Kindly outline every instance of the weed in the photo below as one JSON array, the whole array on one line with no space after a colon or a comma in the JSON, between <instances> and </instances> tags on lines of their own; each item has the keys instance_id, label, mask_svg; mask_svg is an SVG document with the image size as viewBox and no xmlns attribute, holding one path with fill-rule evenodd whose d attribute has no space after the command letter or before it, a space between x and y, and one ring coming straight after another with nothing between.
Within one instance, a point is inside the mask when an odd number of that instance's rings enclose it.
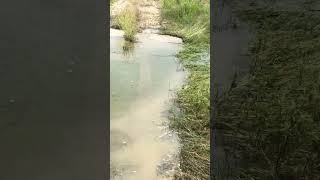
<instances>
[{"instance_id":1,"label":"weed","mask_svg":"<svg viewBox=\"0 0 320 180\"><path fill-rule=\"evenodd\" d=\"M132 5L127 7L118 14L116 18L116 23L119 27L121 29L124 31L124 38L129 41L133 42L135 39L135 35L137 34L138 30L138 25L137 27L138 21L138 11L136 7Z\"/></svg>"},{"instance_id":2,"label":"weed","mask_svg":"<svg viewBox=\"0 0 320 180\"><path fill-rule=\"evenodd\" d=\"M174 129L178 132L182 142L182 147L180 156L182 173L176 175L176 179L183 179L189 177L192 179L209 179L210 149L210 113L209 109L210 105L210 86L209 49L210 35L209 28L209 6L208 2L197 0L163 0L162 16L165 23L163 33L180 37L184 40L184 48L178 55L181 62L189 73L186 83L182 89L177 92L176 105L182 113L173 112L172 114L170 127Z\"/></svg>"},{"instance_id":3,"label":"weed","mask_svg":"<svg viewBox=\"0 0 320 180\"><path fill-rule=\"evenodd\" d=\"M191 41L205 43L209 43L210 26L210 21L209 4L204 2L200 0L163 0L163 8L162 15L167 24L164 28L166 33L182 37L184 41Z\"/></svg>"},{"instance_id":4,"label":"weed","mask_svg":"<svg viewBox=\"0 0 320 180\"><path fill-rule=\"evenodd\" d=\"M320 32L316 27L320 22L320 15L306 11L279 11L264 9L254 9L240 12L242 17L256 27L257 33L255 44L251 51L253 68L248 78L241 81L238 86L228 92L219 100L216 111L218 128L224 132L225 144L228 154L239 160L239 167L237 171L240 178L249 179L318 179L320 175L319 165L320 161L320 120L320 65L319 52Z\"/></svg>"}]
</instances>

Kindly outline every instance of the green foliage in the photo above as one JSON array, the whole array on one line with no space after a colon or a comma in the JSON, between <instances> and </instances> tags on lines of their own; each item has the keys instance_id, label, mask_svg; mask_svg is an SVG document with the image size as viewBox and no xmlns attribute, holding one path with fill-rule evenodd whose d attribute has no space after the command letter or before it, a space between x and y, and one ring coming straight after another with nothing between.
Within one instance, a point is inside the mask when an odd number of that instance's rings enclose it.
<instances>
[{"instance_id":1,"label":"green foliage","mask_svg":"<svg viewBox=\"0 0 320 180\"><path fill-rule=\"evenodd\" d=\"M163 0L163 8L162 15L164 19L168 23L165 27L165 33L175 35L183 38L184 41L189 41L207 43L209 44L210 24L210 11L209 3L199 0Z\"/></svg>"},{"instance_id":2,"label":"green foliage","mask_svg":"<svg viewBox=\"0 0 320 180\"><path fill-rule=\"evenodd\" d=\"M167 24L164 26L164 33L180 37L184 40L183 50L178 55L181 62L189 73L187 81L182 89L177 93L176 104L180 112L172 112L171 127L178 131L180 137L182 142L181 157L181 164L182 174L177 175L177 179L209 179L210 151L210 84L209 51L210 36L209 27L209 6L208 2L197 0L163 0L163 5L162 16Z\"/></svg>"},{"instance_id":3,"label":"green foliage","mask_svg":"<svg viewBox=\"0 0 320 180\"><path fill-rule=\"evenodd\" d=\"M119 15L117 15L116 22L120 29L122 29L124 32L124 38L129 41L134 41L135 39L135 35L136 35L138 31L138 27L137 24L138 24L137 20L138 14L137 9L133 6L131 6L126 8L119 13Z\"/></svg>"},{"instance_id":4,"label":"green foliage","mask_svg":"<svg viewBox=\"0 0 320 180\"><path fill-rule=\"evenodd\" d=\"M209 89L210 83L209 71L203 71L199 73L195 71L192 71L188 78L187 82L183 89L179 91L176 100L179 108L182 112L180 116L173 116L171 119L171 127L175 129L179 132L180 137L182 141L183 147L181 151L181 167L183 172L198 178L201 179L208 179L209 175L210 151L209 143L210 144L210 133L209 115L210 117L209 105L210 99L209 101L210 94Z\"/></svg>"},{"instance_id":5,"label":"green foliage","mask_svg":"<svg viewBox=\"0 0 320 180\"><path fill-rule=\"evenodd\" d=\"M252 67L250 75L247 79L241 81L238 86L225 94L218 102L216 111L219 129L223 130L228 154L241 161L238 176L243 179L288 179L292 180L305 179L319 179L320 175L320 70L320 30L316 27L320 22L320 16L311 12L301 11L294 12L265 10L250 10L241 12L243 18L254 24L258 32L252 52Z\"/></svg>"},{"instance_id":6,"label":"green foliage","mask_svg":"<svg viewBox=\"0 0 320 180\"><path fill-rule=\"evenodd\" d=\"M194 21L195 17L204 16L206 15L203 13L208 13L208 9L205 8L205 4L203 3L199 0L164 0L163 3L163 9L164 9L163 13L166 18L167 19L184 25Z\"/></svg>"}]
</instances>

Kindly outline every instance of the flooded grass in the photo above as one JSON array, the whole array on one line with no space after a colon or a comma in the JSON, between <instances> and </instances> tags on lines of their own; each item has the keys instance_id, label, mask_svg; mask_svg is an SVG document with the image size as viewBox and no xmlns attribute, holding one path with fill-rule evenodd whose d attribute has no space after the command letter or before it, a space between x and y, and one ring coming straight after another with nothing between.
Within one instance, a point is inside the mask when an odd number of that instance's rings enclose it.
<instances>
[{"instance_id":1,"label":"flooded grass","mask_svg":"<svg viewBox=\"0 0 320 180\"><path fill-rule=\"evenodd\" d=\"M178 132L182 142L182 146L180 158L180 164L182 172L176 175L176 179L209 179L210 151L210 74L209 45L210 41L209 22L209 5L207 1L193 0L182 0L178 1L174 0L163 0L162 16L165 22L163 33L180 37L184 40L184 45L183 50L179 52L178 56L183 66L189 73L186 83L183 88L177 92L176 99L176 105L179 109L179 112L172 110L171 117L170 126Z\"/></svg>"},{"instance_id":2,"label":"flooded grass","mask_svg":"<svg viewBox=\"0 0 320 180\"><path fill-rule=\"evenodd\" d=\"M123 49L122 54L125 56L129 56L133 54L135 46L134 42L129 41L125 41L123 42L122 51Z\"/></svg>"},{"instance_id":3,"label":"flooded grass","mask_svg":"<svg viewBox=\"0 0 320 180\"><path fill-rule=\"evenodd\" d=\"M124 9L117 15L116 20L117 25L120 29L124 31L124 37L127 41L131 41L131 42L135 41L135 35L137 34L138 30L138 12L137 8L133 5L130 5Z\"/></svg>"}]
</instances>

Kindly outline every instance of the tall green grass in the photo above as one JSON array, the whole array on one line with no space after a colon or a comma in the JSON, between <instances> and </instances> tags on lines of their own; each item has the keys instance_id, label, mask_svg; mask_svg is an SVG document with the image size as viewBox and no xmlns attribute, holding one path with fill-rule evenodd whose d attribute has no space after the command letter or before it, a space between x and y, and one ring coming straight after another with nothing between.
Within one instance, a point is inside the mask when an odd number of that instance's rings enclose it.
<instances>
[{"instance_id":1,"label":"tall green grass","mask_svg":"<svg viewBox=\"0 0 320 180\"><path fill-rule=\"evenodd\" d=\"M182 174L177 174L177 179L209 179L210 149L210 113L209 109L210 105L210 82L209 53L210 35L209 6L208 2L199 0L163 0L162 18L164 22L163 29L163 33L180 37L184 40L183 50L177 55L184 67L189 73L186 83L182 89L177 92L176 104L180 112L172 112L170 127L178 131L182 143L181 156L180 154Z\"/></svg>"},{"instance_id":2,"label":"tall green grass","mask_svg":"<svg viewBox=\"0 0 320 180\"><path fill-rule=\"evenodd\" d=\"M163 0L163 8L162 15L167 25L164 26L165 33L178 36L184 39L183 40L188 42L193 41L193 43L202 43L209 44L210 24L210 17L209 4L204 1L200 0Z\"/></svg>"},{"instance_id":3,"label":"tall green grass","mask_svg":"<svg viewBox=\"0 0 320 180\"><path fill-rule=\"evenodd\" d=\"M164 0L163 4L164 14L167 19L184 25L194 21L195 17L203 16L206 9L204 8L204 4L199 0L188 0L190 1L182 0Z\"/></svg>"},{"instance_id":4,"label":"tall green grass","mask_svg":"<svg viewBox=\"0 0 320 180\"><path fill-rule=\"evenodd\" d=\"M135 35L137 34L138 30L138 10L133 5L128 7L127 7L118 14L116 18L116 22L120 29L124 31L124 38L127 40L132 42L135 41Z\"/></svg>"}]
</instances>

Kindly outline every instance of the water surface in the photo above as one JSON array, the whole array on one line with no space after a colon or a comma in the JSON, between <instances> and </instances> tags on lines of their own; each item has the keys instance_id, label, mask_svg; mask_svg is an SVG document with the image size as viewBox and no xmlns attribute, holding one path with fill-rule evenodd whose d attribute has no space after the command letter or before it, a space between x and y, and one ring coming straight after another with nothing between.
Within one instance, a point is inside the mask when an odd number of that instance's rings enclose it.
<instances>
[{"instance_id":1,"label":"water surface","mask_svg":"<svg viewBox=\"0 0 320 180\"><path fill-rule=\"evenodd\" d=\"M181 47L181 40L173 37L144 33L137 35L138 41L132 46L128 47L122 36L122 32L117 30L111 30L110 38L111 56L110 60L111 76L111 167L112 179L124 179L128 180L133 179L161 179L173 169L177 166L177 154L179 150L179 144L176 135L167 128L167 116L165 112L170 108L170 100L175 89L180 86L183 80L184 74L180 69L175 56Z\"/></svg>"}]
</instances>

